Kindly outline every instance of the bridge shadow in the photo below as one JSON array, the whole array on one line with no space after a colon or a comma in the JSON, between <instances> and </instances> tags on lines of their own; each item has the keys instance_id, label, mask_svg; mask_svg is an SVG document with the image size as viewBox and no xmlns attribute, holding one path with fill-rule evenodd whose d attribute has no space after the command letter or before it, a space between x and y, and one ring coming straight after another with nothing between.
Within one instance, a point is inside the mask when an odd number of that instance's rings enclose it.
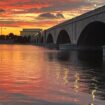
<instances>
[{"instance_id":1,"label":"bridge shadow","mask_svg":"<svg viewBox=\"0 0 105 105\"><path fill-rule=\"evenodd\" d=\"M78 51L77 57L78 57L79 62L80 62L83 63L81 62L92 65L99 66L103 63L103 53L102 49L98 49L96 50L82 50Z\"/></svg>"},{"instance_id":2,"label":"bridge shadow","mask_svg":"<svg viewBox=\"0 0 105 105\"><path fill-rule=\"evenodd\" d=\"M71 74L71 72L75 72L80 73L80 78L79 83L86 86L85 89L81 89L84 87L79 87L80 89L80 91L89 93L90 95L93 90L97 91L96 96L98 96L102 99L105 99L105 90L104 92L105 84L105 60L103 60L102 54L102 50L90 51L91 50L86 50L84 51L74 51L68 52L64 51L52 52L48 53L48 57L49 61L55 63L59 64L59 67L61 64L61 70L59 71L63 73L64 71L62 67L67 68L64 70L68 70L68 75L67 79L68 83L72 81L70 80ZM100 94L99 92L100 90Z\"/></svg>"},{"instance_id":3,"label":"bridge shadow","mask_svg":"<svg viewBox=\"0 0 105 105\"><path fill-rule=\"evenodd\" d=\"M54 51L56 52L52 51L48 52L47 55L48 59L50 62L55 61L60 63L63 62L69 62L71 65L71 63L75 66L79 66L77 65L82 66L96 66L96 67L100 66L98 67L102 66L103 62L104 64L103 59L103 53L102 49L98 50L86 50L72 51Z\"/></svg>"}]
</instances>

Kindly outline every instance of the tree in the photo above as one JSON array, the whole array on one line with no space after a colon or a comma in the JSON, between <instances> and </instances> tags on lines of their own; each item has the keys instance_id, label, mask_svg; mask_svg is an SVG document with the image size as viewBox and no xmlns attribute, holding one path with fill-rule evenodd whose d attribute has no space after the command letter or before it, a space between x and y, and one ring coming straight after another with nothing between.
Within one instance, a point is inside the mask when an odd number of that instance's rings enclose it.
<instances>
[{"instance_id":1,"label":"tree","mask_svg":"<svg viewBox=\"0 0 105 105\"><path fill-rule=\"evenodd\" d=\"M8 34L9 38L10 39L14 39L15 36L14 33L10 33Z\"/></svg>"}]
</instances>

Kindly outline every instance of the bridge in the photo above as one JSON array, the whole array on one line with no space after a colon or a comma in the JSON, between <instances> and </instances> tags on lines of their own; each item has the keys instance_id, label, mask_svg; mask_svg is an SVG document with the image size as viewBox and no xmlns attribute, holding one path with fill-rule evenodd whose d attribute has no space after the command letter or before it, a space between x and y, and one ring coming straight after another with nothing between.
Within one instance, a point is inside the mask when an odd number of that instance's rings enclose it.
<instances>
[{"instance_id":1,"label":"bridge","mask_svg":"<svg viewBox=\"0 0 105 105\"><path fill-rule=\"evenodd\" d=\"M42 37L40 37L39 42L40 43L44 43L46 45L67 45L76 46L74 45L79 46L104 46L105 44L105 6L104 6L102 7L101 7L97 9L91 11L82 15L66 21L50 28L44 31Z\"/></svg>"}]
</instances>

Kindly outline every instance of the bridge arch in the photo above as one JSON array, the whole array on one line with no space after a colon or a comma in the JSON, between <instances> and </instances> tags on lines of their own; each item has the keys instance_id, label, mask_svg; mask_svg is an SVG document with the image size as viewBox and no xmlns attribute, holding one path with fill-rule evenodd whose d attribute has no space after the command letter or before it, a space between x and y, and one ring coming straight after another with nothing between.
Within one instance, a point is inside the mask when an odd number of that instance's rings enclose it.
<instances>
[{"instance_id":1,"label":"bridge arch","mask_svg":"<svg viewBox=\"0 0 105 105\"><path fill-rule=\"evenodd\" d=\"M65 44L69 43L70 45L71 42L68 32L64 30L61 30L58 35L56 43L59 44Z\"/></svg>"},{"instance_id":2,"label":"bridge arch","mask_svg":"<svg viewBox=\"0 0 105 105\"><path fill-rule=\"evenodd\" d=\"M83 30L81 33L77 42L77 45L82 46L100 46L105 45L105 23L103 22L98 21L94 21L94 22L89 23Z\"/></svg>"},{"instance_id":3,"label":"bridge arch","mask_svg":"<svg viewBox=\"0 0 105 105\"><path fill-rule=\"evenodd\" d=\"M52 34L48 34L47 41L46 39L47 44L51 44L54 43Z\"/></svg>"}]
</instances>

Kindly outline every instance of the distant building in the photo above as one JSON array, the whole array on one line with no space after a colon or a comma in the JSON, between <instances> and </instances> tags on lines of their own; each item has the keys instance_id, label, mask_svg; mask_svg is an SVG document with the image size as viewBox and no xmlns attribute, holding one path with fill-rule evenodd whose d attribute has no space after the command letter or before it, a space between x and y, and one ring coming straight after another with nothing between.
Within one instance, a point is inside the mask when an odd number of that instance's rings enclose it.
<instances>
[{"instance_id":1,"label":"distant building","mask_svg":"<svg viewBox=\"0 0 105 105\"><path fill-rule=\"evenodd\" d=\"M41 29L22 29L24 30L20 31L20 35L23 36L27 36L28 38L28 36L32 37L38 34L43 30Z\"/></svg>"},{"instance_id":2,"label":"distant building","mask_svg":"<svg viewBox=\"0 0 105 105\"><path fill-rule=\"evenodd\" d=\"M22 29L24 30L20 31L20 35L24 37L30 37L30 41L31 43L35 43L37 39L36 40L37 36L40 36L42 31L42 29Z\"/></svg>"}]
</instances>

